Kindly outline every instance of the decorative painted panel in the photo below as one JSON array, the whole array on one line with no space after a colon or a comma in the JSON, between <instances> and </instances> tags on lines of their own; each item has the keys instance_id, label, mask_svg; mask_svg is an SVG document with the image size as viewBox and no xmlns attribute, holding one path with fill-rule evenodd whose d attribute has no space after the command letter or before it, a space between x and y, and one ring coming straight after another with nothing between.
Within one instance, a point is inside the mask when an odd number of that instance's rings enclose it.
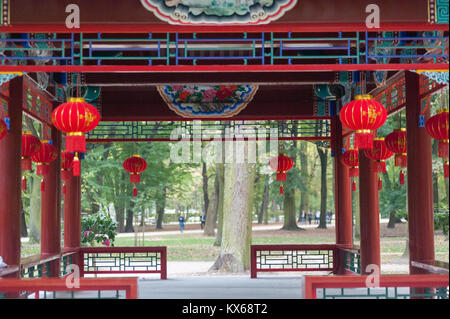
<instances>
[{"instance_id":1,"label":"decorative painted panel","mask_svg":"<svg viewBox=\"0 0 450 319\"><path fill-rule=\"evenodd\" d=\"M225 118L234 116L240 113L252 100L259 87L254 85L214 86L184 85L168 85L166 86L158 86L157 88L160 94L170 109L180 116L187 118Z\"/></svg>"},{"instance_id":2,"label":"decorative painted panel","mask_svg":"<svg viewBox=\"0 0 450 319\"><path fill-rule=\"evenodd\" d=\"M39 89L32 88L26 85L26 81L24 81L23 104L23 110L33 116L44 124L51 125L51 113L53 108L52 104Z\"/></svg>"},{"instance_id":3,"label":"decorative painted panel","mask_svg":"<svg viewBox=\"0 0 450 319\"><path fill-rule=\"evenodd\" d=\"M374 99L381 103L387 110L389 112L405 106L406 102L406 92L405 79L403 76L402 79L391 85L376 95L375 94Z\"/></svg>"},{"instance_id":4,"label":"decorative painted panel","mask_svg":"<svg viewBox=\"0 0 450 319\"><path fill-rule=\"evenodd\" d=\"M428 0L429 10L429 22L431 23L444 24L448 24L449 22L449 1L447 0Z\"/></svg>"},{"instance_id":5,"label":"decorative painted panel","mask_svg":"<svg viewBox=\"0 0 450 319\"><path fill-rule=\"evenodd\" d=\"M297 0L141 0L142 5L148 10L152 11L158 18L171 24L250 24L266 24L278 19L297 4Z\"/></svg>"}]
</instances>

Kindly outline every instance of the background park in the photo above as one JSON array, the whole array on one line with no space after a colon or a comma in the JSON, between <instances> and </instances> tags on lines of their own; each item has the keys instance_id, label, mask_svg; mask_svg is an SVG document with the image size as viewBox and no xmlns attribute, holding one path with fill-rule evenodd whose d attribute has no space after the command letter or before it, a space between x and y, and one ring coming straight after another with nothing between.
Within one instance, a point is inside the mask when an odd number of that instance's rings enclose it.
<instances>
[{"instance_id":1,"label":"background park","mask_svg":"<svg viewBox=\"0 0 450 319\"><path fill-rule=\"evenodd\" d=\"M267 164L227 164L205 163L177 164L170 161L170 151L174 143L166 142L138 143L123 143L117 142L88 144L88 151L82 163L82 245L87 246L167 246L169 267L174 262L205 262L195 264L191 267L182 264L181 273L215 272L219 271L241 272L249 268L249 244L323 244L335 242L333 162L329 148L321 142L297 141L281 141L284 151L294 162L294 168L287 173L287 181L283 183L284 194L280 195L280 183L275 180L275 175ZM381 225L380 229L382 273L408 273L407 195L406 184L399 185L400 168L395 166L393 158L386 162L386 173L381 174L382 189L379 193ZM449 261L448 221L449 185L443 174L443 160L438 157L438 141L433 140L433 188L435 227L435 246L436 260ZM40 178L31 172L26 172L31 186L22 196L22 260L39 259L40 243ZM122 167L123 160L133 154L140 154L148 163L147 170L142 174L137 196L133 198L127 172ZM400 125L404 127L405 115L403 111L390 118L378 132L378 136L384 137ZM353 233L355 247L359 245L359 195L357 187L353 194ZM432 113L448 104L448 89L444 89L432 96L430 103ZM24 116L24 126L33 131L34 136L39 136L39 124ZM180 233L177 219L182 213L186 221L185 231ZM202 212L208 213L204 231L200 226L200 216ZM302 219L302 212L312 211L312 223ZM239 238L228 232L239 229ZM330 209L333 213L331 221L326 217ZM316 211L320 211L320 221L315 219ZM237 188L243 190L239 195L232 191ZM232 254L232 261L226 258Z\"/></svg>"}]
</instances>

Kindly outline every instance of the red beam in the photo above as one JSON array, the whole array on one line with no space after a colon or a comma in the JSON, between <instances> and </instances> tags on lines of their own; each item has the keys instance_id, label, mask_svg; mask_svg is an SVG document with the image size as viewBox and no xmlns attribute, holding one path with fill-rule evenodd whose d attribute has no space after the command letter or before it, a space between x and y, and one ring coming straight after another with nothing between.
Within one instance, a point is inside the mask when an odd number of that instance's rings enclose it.
<instances>
[{"instance_id":1,"label":"red beam","mask_svg":"<svg viewBox=\"0 0 450 319\"><path fill-rule=\"evenodd\" d=\"M94 65L86 66L39 65L13 66L0 66L0 72L193 72L289 72L314 71L318 72L335 71L367 71L384 70L388 71L409 70L425 69L430 70L441 70L450 68L447 63L413 63L409 64L309 64L287 65L185 65L171 66L127 65L108 65L98 66Z\"/></svg>"},{"instance_id":2,"label":"red beam","mask_svg":"<svg viewBox=\"0 0 450 319\"><path fill-rule=\"evenodd\" d=\"M306 24L290 24L244 25L240 24L229 26L191 26L159 24L138 25L118 24L113 25L103 24L98 24L88 25L84 24L77 29L68 29L64 24L42 25L31 24L29 25L15 25L0 27L0 32L11 33L94 33L102 32L109 33L145 33L149 32L158 33L174 32L185 33L191 33L195 32L202 33L231 33L254 32L311 32L315 33L322 32L347 32L356 31L363 32L367 31L371 32L388 31L446 31L450 28L448 24L413 23L403 22L405 23L382 23L379 29L368 28L364 23L359 23L335 24L337 23L321 24L314 23Z\"/></svg>"}]
</instances>

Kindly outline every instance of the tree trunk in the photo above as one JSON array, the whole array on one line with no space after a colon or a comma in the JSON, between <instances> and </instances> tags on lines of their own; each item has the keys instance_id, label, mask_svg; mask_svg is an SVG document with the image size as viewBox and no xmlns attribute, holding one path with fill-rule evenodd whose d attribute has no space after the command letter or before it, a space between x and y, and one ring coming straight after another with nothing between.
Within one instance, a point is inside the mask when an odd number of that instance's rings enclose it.
<instances>
[{"instance_id":1,"label":"tree trunk","mask_svg":"<svg viewBox=\"0 0 450 319\"><path fill-rule=\"evenodd\" d=\"M163 221L163 216L165 211L166 199L167 188L164 185L163 192L163 196L160 198L156 200L156 208L157 218L156 229L163 229L162 225Z\"/></svg>"},{"instance_id":2,"label":"tree trunk","mask_svg":"<svg viewBox=\"0 0 450 319\"><path fill-rule=\"evenodd\" d=\"M245 270L246 260L245 262L247 248L249 215L248 211L249 203L250 173L247 163L230 164L225 164L224 210L223 219L223 232L220 253L215 263L211 268L212 271L221 271L239 273Z\"/></svg>"},{"instance_id":3,"label":"tree trunk","mask_svg":"<svg viewBox=\"0 0 450 319\"><path fill-rule=\"evenodd\" d=\"M301 220L302 211L307 212L310 208L310 181L309 166L309 162L307 154L308 146L306 142L300 140L299 145L300 169L302 177L303 185L303 189L300 195L300 204L299 208L298 221L302 221Z\"/></svg>"},{"instance_id":4,"label":"tree trunk","mask_svg":"<svg viewBox=\"0 0 450 319\"><path fill-rule=\"evenodd\" d=\"M263 197L260 210L258 216L258 224L260 224L262 223L264 218L267 214L269 201L269 175L265 175L264 189L263 196Z\"/></svg>"},{"instance_id":5,"label":"tree trunk","mask_svg":"<svg viewBox=\"0 0 450 319\"><path fill-rule=\"evenodd\" d=\"M224 165L223 163L219 163L217 164L218 168L217 172L219 175L219 187L218 208L218 214L217 212L218 217L216 239L214 245L217 246L221 246L223 229L224 204L224 192L225 182L224 169Z\"/></svg>"},{"instance_id":6,"label":"tree trunk","mask_svg":"<svg viewBox=\"0 0 450 319\"><path fill-rule=\"evenodd\" d=\"M439 195L438 178L438 174L434 169L432 174L433 190L433 203L436 208L439 204ZM438 152L439 141L434 139L433 140L432 149L432 153L437 159L439 150Z\"/></svg>"},{"instance_id":7,"label":"tree trunk","mask_svg":"<svg viewBox=\"0 0 450 319\"><path fill-rule=\"evenodd\" d=\"M30 177L32 190L30 204L30 213L29 228L30 232L29 233L31 242L38 243L40 242L41 234L41 196L40 179L36 178Z\"/></svg>"},{"instance_id":8,"label":"tree trunk","mask_svg":"<svg viewBox=\"0 0 450 319\"><path fill-rule=\"evenodd\" d=\"M134 211L135 205L133 204L131 204L129 208L127 210L127 216L126 220L125 233L135 232L134 231L133 223L134 215Z\"/></svg>"},{"instance_id":9,"label":"tree trunk","mask_svg":"<svg viewBox=\"0 0 450 319\"><path fill-rule=\"evenodd\" d=\"M118 232L120 233L124 232L125 227L123 226L125 225L124 220L124 214L125 208L123 203L119 201L114 204L114 205L116 209L116 219L118 223Z\"/></svg>"},{"instance_id":10,"label":"tree trunk","mask_svg":"<svg viewBox=\"0 0 450 319\"><path fill-rule=\"evenodd\" d=\"M389 215L389 221L387 227L388 228L395 228L396 218L397 220L395 211L391 211Z\"/></svg>"},{"instance_id":11,"label":"tree trunk","mask_svg":"<svg viewBox=\"0 0 450 319\"><path fill-rule=\"evenodd\" d=\"M328 151L325 149L320 148L322 147L317 146L317 150L320 158L321 166L321 197L320 222L318 228L326 229L327 227L326 221L327 207L327 171L328 155Z\"/></svg>"},{"instance_id":12,"label":"tree trunk","mask_svg":"<svg viewBox=\"0 0 450 319\"><path fill-rule=\"evenodd\" d=\"M248 164L249 176L249 180L254 182L248 184L248 226L247 231L244 261L244 269L250 269L250 247L252 243L252 223L253 219L254 199L254 191L256 183L257 183L258 177L255 180L256 168L256 164Z\"/></svg>"},{"instance_id":13,"label":"tree trunk","mask_svg":"<svg viewBox=\"0 0 450 319\"><path fill-rule=\"evenodd\" d=\"M217 163L216 166L216 174L214 182L214 192L212 195L211 201L210 199L206 217L206 221L204 231L204 235L209 236L215 236L215 228L217 220L217 216L219 203L220 191L220 183L219 168Z\"/></svg>"},{"instance_id":14,"label":"tree trunk","mask_svg":"<svg viewBox=\"0 0 450 319\"><path fill-rule=\"evenodd\" d=\"M25 212L23 208L23 203L21 199L21 229L20 227L21 233L21 237L28 237L27 225L26 223Z\"/></svg>"},{"instance_id":15,"label":"tree trunk","mask_svg":"<svg viewBox=\"0 0 450 319\"><path fill-rule=\"evenodd\" d=\"M284 230L298 230L300 229L297 225L296 213L295 208L295 193L292 191L286 191L284 194L284 202L283 206L284 216L284 224L282 228Z\"/></svg>"},{"instance_id":16,"label":"tree trunk","mask_svg":"<svg viewBox=\"0 0 450 319\"><path fill-rule=\"evenodd\" d=\"M206 213L209 207L208 185L207 166L207 165L204 161L202 164L202 169L203 187L203 196L204 200L203 211L204 212Z\"/></svg>"}]
</instances>

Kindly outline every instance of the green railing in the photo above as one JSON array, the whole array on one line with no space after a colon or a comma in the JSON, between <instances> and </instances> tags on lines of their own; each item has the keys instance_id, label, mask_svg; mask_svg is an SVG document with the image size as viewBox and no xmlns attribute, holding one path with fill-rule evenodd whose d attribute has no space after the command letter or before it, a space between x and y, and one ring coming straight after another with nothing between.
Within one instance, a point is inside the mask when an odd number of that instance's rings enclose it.
<instances>
[{"instance_id":1,"label":"green railing","mask_svg":"<svg viewBox=\"0 0 450 319\"><path fill-rule=\"evenodd\" d=\"M358 274L361 274L360 254L358 250L345 249L341 249L343 250L344 262L344 269L351 272Z\"/></svg>"}]
</instances>

